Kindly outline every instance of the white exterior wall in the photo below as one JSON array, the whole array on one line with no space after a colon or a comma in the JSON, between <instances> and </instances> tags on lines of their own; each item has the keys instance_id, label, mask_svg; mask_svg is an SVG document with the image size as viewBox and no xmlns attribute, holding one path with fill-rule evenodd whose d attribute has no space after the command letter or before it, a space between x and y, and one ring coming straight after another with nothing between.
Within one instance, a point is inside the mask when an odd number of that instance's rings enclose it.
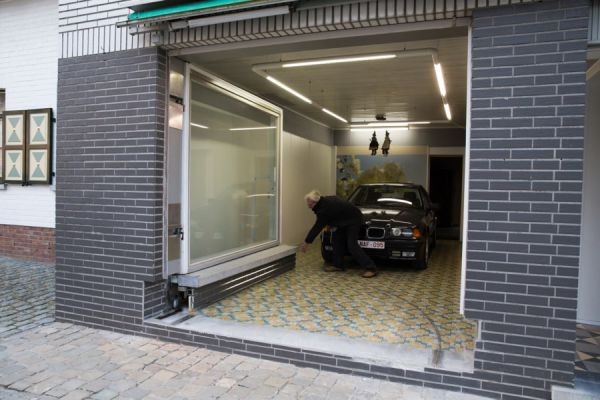
<instances>
[{"instance_id":1,"label":"white exterior wall","mask_svg":"<svg viewBox=\"0 0 600 400\"><path fill-rule=\"evenodd\" d=\"M315 142L287 132L282 132L282 180L281 184L282 202L281 216L282 220L282 244L298 245L302 243L308 231L315 221L315 215L305 204L304 195L315 188L325 195L335 195L335 170L334 166L335 156L335 147Z\"/></svg>"},{"instance_id":2,"label":"white exterior wall","mask_svg":"<svg viewBox=\"0 0 600 400\"><path fill-rule=\"evenodd\" d=\"M58 22L58 6L56 0L14 0L0 3L0 71L0 88L6 89L6 110L14 110L44 108L52 108L56 114L57 102ZM0 224L45 227L55 228L55 193L49 185L39 185L23 187L18 184L6 184L6 190L0 190Z\"/></svg>"},{"instance_id":3,"label":"white exterior wall","mask_svg":"<svg viewBox=\"0 0 600 400\"><path fill-rule=\"evenodd\" d=\"M584 146L584 174L582 220L581 249L578 301L578 312L577 321L585 323L600 325L600 292L597 287L600 280L600 266L597 249L600 236L600 161L598 157L600 153L600 116L598 112L600 108L600 74L596 74L593 78L587 81L586 116Z\"/></svg>"}]
</instances>

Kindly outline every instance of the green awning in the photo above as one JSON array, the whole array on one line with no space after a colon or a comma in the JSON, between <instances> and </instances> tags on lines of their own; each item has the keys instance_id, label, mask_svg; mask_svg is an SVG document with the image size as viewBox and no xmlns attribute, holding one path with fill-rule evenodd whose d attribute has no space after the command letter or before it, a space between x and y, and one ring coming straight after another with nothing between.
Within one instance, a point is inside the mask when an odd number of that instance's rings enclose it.
<instances>
[{"instance_id":1,"label":"green awning","mask_svg":"<svg viewBox=\"0 0 600 400\"><path fill-rule=\"evenodd\" d=\"M266 8L275 5L287 4L296 2L298 0L203 0L205 1L180 2L170 5L164 5L169 2L162 1L158 1L154 8L152 3L130 6L135 11L128 15L128 20L116 24L118 26L128 26L162 22L221 14L234 13L251 9Z\"/></svg>"},{"instance_id":2,"label":"green awning","mask_svg":"<svg viewBox=\"0 0 600 400\"><path fill-rule=\"evenodd\" d=\"M207 0L203 1L198 1L190 3L156 8L151 10L139 11L133 13L128 16L128 20L133 21L154 18L197 11L201 11L211 9L224 9L228 6L236 5L242 3L260 3L255 0Z\"/></svg>"}]
</instances>

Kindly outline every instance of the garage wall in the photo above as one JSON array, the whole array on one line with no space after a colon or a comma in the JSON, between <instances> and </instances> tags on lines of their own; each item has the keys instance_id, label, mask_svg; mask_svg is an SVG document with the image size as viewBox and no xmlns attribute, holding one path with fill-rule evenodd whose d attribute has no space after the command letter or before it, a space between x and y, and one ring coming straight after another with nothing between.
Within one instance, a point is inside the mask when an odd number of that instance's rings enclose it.
<instances>
[{"instance_id":1,"label":"garage wall","mask_svg":"<svg viewBox=\"0 0 600 400\"><path fill-rule=\"evenodd\" d=\"M584 180L583 193L581 262L579 280L577 320L581 322L600 325L600 291L598 291L598 282L600 282L600 267L597 261L598 257L596 250L600 233L600 160L597 156L600 152L600 116L598 112L600 108L600 74L596 74L594 78L587 81L587 100L584 157Z\"/></svg>"},{"instance_id":2,"label":"garage wall","mask_svg":"<svg viewBox=\"0 0 600 400\"><path fill-rule=\"evenodd\" d=\"M56 97L58 50L58 6L56 1L48 0L22 0L0 4L0 72L0 89L6 89L6 110L14 110L44 108L51 108L56 112ZM43 185L23 187L19 184L7 184L6 190L0 190L0 201L2 208L0 215L0 225L12 225L55 228L55 194L50 186Z\"/></svg>"},{"instance_id":3,"label":"garage wall","mask_svg":"<svg viewBox=\"0 0 600 400\"><path fill-rule=\"evenodd\" d=\"M315 188L324 194L335 194L335 185L333 168L335 155L335 150L333 146L321 143L287 132L283 132L282 137L282 219L282 243L286 244L295 245L302 243L307 232L315 221L314 213L305 205L304 194Z\"/></svg>"}]
</instances>

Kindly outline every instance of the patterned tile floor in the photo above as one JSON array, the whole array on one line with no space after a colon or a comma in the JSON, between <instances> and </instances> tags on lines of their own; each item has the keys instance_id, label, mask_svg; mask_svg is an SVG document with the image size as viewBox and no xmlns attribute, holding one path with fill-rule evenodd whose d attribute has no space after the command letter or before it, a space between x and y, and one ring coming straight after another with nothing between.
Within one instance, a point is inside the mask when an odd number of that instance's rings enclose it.
<instances>
[{"instance_id":1,"label":"patterned tile floor","mask_svg":"<svg viewBox=\"0 0 600 400\"><path fill-rule=\"evenodd\" d=\"M52 265L31 261L16 260L11 258L0 256L0 339L53 321L55 309L55 270Z\"/></svg>"},{"instance_id":2,"label":"patterned tile floor","mask_svg":"<svg viewBox=\"0 0 600 400\"><path fill-rule=\"evenodd\" d=\"M586 378L590 378L594 380L600 381L600 326L593 326L581 324L577 324L577 329L576 333L577 337L576 348L576 354L575 371L576 375Z\"/></svg>"},{"instance_id":3,"label":"patterned tile floor","mask_svg":"<svg viewBox=\"0 0 600 400\"><path fill-rule=\"evenodd\" d=\"M227 298L200 311L205 316L225 320L252 323L361 339L379 343L403 344L422 349L431 348L448 351L472 350L474 346L475 324L464 319L459 313L460 267L460 243L455 241L439 241L433 253L429 267L423 271L414 270L408 265L379 265L379 275L371 279L364 279L358 266L350 264L347 272L324 272L318 244L314 244L306 254L298 253L296 269L264 282Z\"/></svg>"}]
</instances>

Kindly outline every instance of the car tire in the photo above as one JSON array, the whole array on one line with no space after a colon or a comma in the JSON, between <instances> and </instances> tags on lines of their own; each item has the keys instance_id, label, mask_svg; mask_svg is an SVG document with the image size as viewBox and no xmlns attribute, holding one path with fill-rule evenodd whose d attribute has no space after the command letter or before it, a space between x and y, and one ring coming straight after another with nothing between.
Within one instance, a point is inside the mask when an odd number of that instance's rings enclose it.
<instances>
[{"instance_id":1,"label":"car tire","mask_svg":"<svg viewBox=\"0 0 600 400\"><path fill-rule=\"evenodd\" d=\"M421 270L427 269L430 252L430 247L429 238L426 238L426 240L423 246L423 251L421 257L416 260L414 264L416 268L416 269Z\"/></svg>"}]
</instances>

